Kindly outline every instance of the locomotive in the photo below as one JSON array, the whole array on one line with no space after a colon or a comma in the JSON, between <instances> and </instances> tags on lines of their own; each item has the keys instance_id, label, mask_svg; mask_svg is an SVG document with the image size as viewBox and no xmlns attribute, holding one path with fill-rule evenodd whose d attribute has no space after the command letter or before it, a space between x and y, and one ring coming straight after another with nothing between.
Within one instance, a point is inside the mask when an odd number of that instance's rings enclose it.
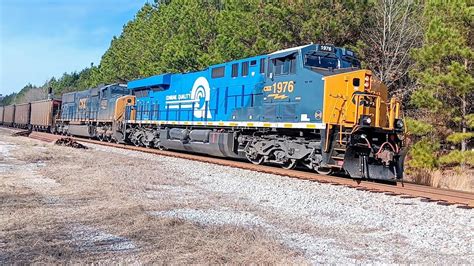
<instances>
[{"instance_id":1,"label":"locomotive","mask_svg":"<svg viewBox=\"0 0 474 266\"><path fill-rule=\"evenodd\" d=\"M361 69L359 60L351 50L330 45L308 44L271 53L213 65L203 70L189 73L162 74L131 81L127 85L115 84L62 95L61 116L56 121L54 129L58 133L82 136L143 146L205 154L215 156L247 160L255 164L271 164L291 169L299 165L323 174L343 172L356 179L399 180L403 177L404 124L400 112L400 102L395 98L389 99L386 86L376 79L369 70Z\"/></svg>"}]
</instances>

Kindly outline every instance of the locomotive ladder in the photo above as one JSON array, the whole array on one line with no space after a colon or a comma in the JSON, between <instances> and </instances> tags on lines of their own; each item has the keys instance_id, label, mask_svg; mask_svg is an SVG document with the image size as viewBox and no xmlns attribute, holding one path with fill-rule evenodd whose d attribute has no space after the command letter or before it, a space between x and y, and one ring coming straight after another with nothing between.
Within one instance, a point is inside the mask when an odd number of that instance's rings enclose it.
<instances>
[{"instance_id":1,"label":"locomotive ladder","mask_svg":"<svg viewBox=\"0 0 474 266\"><path fill-rule=\"evenodd\" d=\"M332 147L326 147L326 149L330 154L330 158L336 163L333 166L341 167L343 162L347 147L350 137L354 130L357 126L355 121L351 121L347 119L348 105L347 106L348 98L349 97L337 94L339 95L331 95L337 99L332 108L332 112L331 117L339 117L337 123L327 125L329 131L333 128L337 130L336 136L330 138L334 139ZM328 143L330 134L327 134L326 144ZM349 123L348 127L344 126Z\"/></svg>"}]
</instances>

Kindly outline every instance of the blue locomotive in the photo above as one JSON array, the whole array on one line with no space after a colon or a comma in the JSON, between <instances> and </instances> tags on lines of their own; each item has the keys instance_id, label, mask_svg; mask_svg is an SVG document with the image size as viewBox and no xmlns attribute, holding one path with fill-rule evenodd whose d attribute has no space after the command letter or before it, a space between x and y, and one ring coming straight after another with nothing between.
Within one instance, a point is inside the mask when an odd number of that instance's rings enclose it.
<instances>
[{"instance_id":1,"label":"blue locomotive","mask_svg":"<svg viewBox=\"0 0 474 266\"><path fill-rule=\"evenodd\" d=\"M55 131L59 133L93 138L95 137L101 140L112 140L112 127L114 119L116 104L117 99L125 95L131 94L125 84L112 84L97 87L82 91L76 92L66 93L62 95L61 103L61 111L60 116L55 125Z\"/></svg>"},{"instance_id":2,"label":"blue locomotive","mask_svg":"<svg viewBox=\"0 0 474 266\"><path fill-rule=\"evenodd\" d=\"M58 130L64 133L94 137L144 146L201 153L215 156L245 159L256 164L275 164L285 168L293 168L300 165L322 174L329 174L335 171L344 171L354 178L393 180L401 179L403 172L402 137L404 126L400 116L400 104L395 98L389 99L386 86L373 77L370 71L360 69L360 62L352 51L330 45L308 44L271 53L214 65L200 71L188 73L163 74L128 82L127 88L118 84L87 91L83 97L78 93L73 97L68 94L63 95L63 111ZM85 119L71 119L69 114L74 114ZM106 109L106 117L99 116ZM75 106L71 112L68 106Z\"/></svg>"}]
</instances>

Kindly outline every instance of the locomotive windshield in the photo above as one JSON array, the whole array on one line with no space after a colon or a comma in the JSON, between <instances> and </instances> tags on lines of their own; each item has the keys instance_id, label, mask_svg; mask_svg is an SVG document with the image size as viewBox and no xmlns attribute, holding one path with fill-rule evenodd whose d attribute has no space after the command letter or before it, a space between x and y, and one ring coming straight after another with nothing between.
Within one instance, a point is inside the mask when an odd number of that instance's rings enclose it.
<instances>
[{"instance_id":1,"label":"locomotive windshield","mask_svg":"<svg viewBox=\"0 0 474 266\"><path fill-rule=\"evenodd\" d=\"M127 87L117 86L113 86L111 89L111 93L113 94L117 94L124 95L129 94L129 89L128 91Z\"/></svg>"},{"instance_id":2,"label":"locomotive windshield","mask_svg":"<svg viewBox=\"0 0 474 266\"><path fill-rule=\"evenodd\" d=\"M351 67L356 68L360 68L360 62L357 58L350 56L343 56L342 59L342 64L341 68Z\"/></svg>"},{"instance_id":3,"label":"locomotive windshield","mask_svg":"<svg viewBox=\"0 0 474 266\"><path fill-rule=\"evenodd\" d=\"M338 59L335 54L329 53L314 53L306 55L305 62L305 66L317 68L326 68L324 69L334 68L332 69L338 68Z\"/></svg>"}]
</instances>

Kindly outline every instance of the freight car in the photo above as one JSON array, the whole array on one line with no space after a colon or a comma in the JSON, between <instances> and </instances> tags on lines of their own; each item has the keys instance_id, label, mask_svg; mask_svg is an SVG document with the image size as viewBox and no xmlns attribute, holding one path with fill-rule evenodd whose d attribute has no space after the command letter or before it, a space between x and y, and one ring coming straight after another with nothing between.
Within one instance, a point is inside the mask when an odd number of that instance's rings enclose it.
<instances>
[{"instance_id":1,"label":"freight car","mask_svg":"<svg viewBox=\"0 0 474 266\"><path fill-rule=\"evenodd\" d=\"M55 128L55 120L59 112L61 105L61 101L53 99L46 99L48 100L37 101L30 104L31 108L30 109L31 111L29 128L36 131L41 131L54 132Z\"/></svg>"},{"instance_id":2,"label":"freight car","mask_svg":"<svg viewBox=\"0 0 474 266\"><path fill-rule=\"evenodd\" d=\"M0 125L4 124L3 123L4 117L4 107L2 106L0 106Z\"/></svg>"},{"instance_id":3,"label":"freight car","mask_svg":"<svg viewBox=\"0 0 474 266\"><path fill-rule=\"evenodd\" d=\"M45 131L53 133L55 128L55 119L59 112L59 109L62 101L53 99L44 100L19 104L0 107L1 118L0 123L7 126L39 131Z\"/></svg>"},{"instance_id":4,"label":"freight car","mask_svg":"<svg viewBox=\"0 0 474 266\"><path fill-rule=\"evenodd\" d=\"M10 105L8 106L4 106L4 111L3 124L7 126L13 126L14 122L15 109L15 105Z\"/></svg>"},{"instance_id":5,"label":"freight car","mask_svg":"<svg viewBox=\"0 0 474 266\"><path fill-rule=\"evenodd\" d=\"M110 85L97 87L82 91L63 94L62 98L61 113L60 118L56 120L55 130L59 133L94 138L96 137L102 140L112 140L112 128L114 121L115 104L118 98L130 93L125 84L112 84Z\"/></svg>"},{"instance_id":6,"label":"freight car","mask_svg":"<svg viewBox=\"0 0 474 266\"><path fill-rule=\"evenodd\" d=\"M16 104L15 106L14 119L14 126L20 128L28 128L30 122L30 118L31 110L30 111L31 106L30 103L24 103L22 104Z\"/></svg>"},{"instance_id":7,"label":"freight car","mask_svg":"<svg viewBox=\"0 0 474 266\"><path fill-rule=\"evenodd\" d=\"M129 82L128 87L134 93L118 99L115 113L119 114L114 122L113 137L122 142L131 142L138 145L201 153L217 156L245 159L256 164L276 164L286 168L292 168L299 164L322 174L329 174L335 171L342 171L354 178L393 180L401 179L403 174L402 137L404 126L399 114L400 104L395 98L389 99L386 87L367 70L361 70L359 61L353 51L328 45L311 44L279 51L270 54L252 57L211 66L203 71L179 74L163 74Z\"/></svg>"}]
</instances>

